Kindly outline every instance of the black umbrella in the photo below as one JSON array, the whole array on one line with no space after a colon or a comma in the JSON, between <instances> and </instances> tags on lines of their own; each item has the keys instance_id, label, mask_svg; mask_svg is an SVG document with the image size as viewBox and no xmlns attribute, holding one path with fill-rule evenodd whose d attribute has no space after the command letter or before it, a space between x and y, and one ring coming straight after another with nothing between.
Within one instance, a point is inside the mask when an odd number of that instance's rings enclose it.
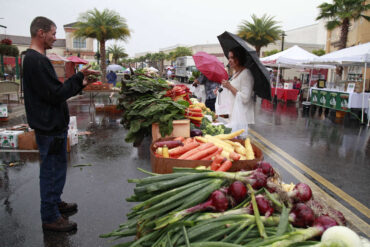
<instances>
[{"instance_id":1,"label":"black umbrella","mask_svg":"<svg viewBox=\"0 0 370 247\"><path fill-rule=\"evenodd\" d=\"M271 94L270 77L268 72L264 65L260 61L255 50L251 49L246 43L245 41L236 35L226 31L224 33L218 36L218 39L226 57L228 57L228 54L231 49L237 47L242 47L246 52L247 58L245 66L250 70L254 78L254 92L260 97L271 101Z\"/></svg>"}]
</instances>

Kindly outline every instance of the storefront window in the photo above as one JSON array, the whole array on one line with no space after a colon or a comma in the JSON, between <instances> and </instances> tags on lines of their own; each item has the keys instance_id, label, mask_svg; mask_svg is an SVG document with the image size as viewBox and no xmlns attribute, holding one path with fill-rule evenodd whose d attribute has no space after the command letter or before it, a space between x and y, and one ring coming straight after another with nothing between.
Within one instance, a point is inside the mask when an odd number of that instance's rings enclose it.
<instances>
[{"instance_id":1,"label":"storefront window","mask_svg":"<svg viewBox=\"0 0 370 247\"><path fill-rule=\"evenodd\" d=\"M82 38L74 38L73 41L73 48L77 49L82 48L86 48L86 39Z\"/></svg>"}]
</instances>

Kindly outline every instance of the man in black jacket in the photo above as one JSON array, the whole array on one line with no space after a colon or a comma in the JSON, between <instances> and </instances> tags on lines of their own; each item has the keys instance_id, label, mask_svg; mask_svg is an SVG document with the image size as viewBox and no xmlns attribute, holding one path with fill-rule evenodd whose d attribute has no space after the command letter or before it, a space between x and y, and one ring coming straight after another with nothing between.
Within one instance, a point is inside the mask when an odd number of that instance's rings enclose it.
<instances>
[{"instance_id":1,"label":"man in black jacket","mask_svg":"<svg viewBox=\"0 0 370 247\"><path fill-rule=\"evenodd\" d=\"M56 25L50 20L44 17L36 17L32 22L30 27L31 37L31 46L26 52L23 64L24 88L24 94L26 113L28 122L31 128L35 129L36 139L40 153L40 178L41 216L43 229L55 231L69 231L77 228L77 224L65 218L60 214L77 210L77 204L62 202L61 197L66 180L67 160L67 153L66 148L69 119L69 112L66 100L71 97L79 93L88 82L84 78L91 74L97 74L97 72L89 70L85 68L62 83L58 79L55 71L50 61L45 55L45 51L52 48L53 44L56 40Z\"/></svg>"}]
</instances>

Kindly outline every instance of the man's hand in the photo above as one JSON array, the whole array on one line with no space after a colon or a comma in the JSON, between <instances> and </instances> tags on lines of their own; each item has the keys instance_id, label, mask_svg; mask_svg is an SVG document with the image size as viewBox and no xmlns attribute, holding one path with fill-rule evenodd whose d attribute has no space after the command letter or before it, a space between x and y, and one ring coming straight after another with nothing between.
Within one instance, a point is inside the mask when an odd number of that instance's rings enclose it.
<instances>
[{"instance_id":1,"label":"man's hand","mask_svg":"<svg viewBox=\"0 0 370 247\"><path fill-rule=\"evenodd\" d=\"M88 66L80 70L80 73L81 71L84 75L84 77L88 76L89 75L99 75L101 74L100 71L93 70L89 70L89 69L91 66L92 65L88 65Z\"/></svg>"},{"instance_id":2,"label":"man's hand","mask_svg":"<svg viewBox=\"0 0 370 247\"><path fill-rule=\"evenodd\" d=\"M84 86L90 83L97 81L97 76L101 74L100 71L93 70L89 70L89 69L91 66L92 65L88 65L88 66L82 69L81 69L80 73L81 71L84 75L83 86L84 84Z\"/></svg>"}]
</instances>

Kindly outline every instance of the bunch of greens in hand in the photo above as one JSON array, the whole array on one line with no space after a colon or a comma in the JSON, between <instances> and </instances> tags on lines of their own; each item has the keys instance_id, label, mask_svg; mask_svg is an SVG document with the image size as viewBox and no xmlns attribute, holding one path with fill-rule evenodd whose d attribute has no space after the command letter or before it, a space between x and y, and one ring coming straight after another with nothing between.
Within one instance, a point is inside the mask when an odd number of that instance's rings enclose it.
<instances>
[{"instance_id":1,"label":"bunch of greens in hand","mask_svg":"<svg viewBox=\"0 0 370 247\"><path fill-rule=\"evenodd\" d=\"M166 91L171 88L165 80L158 78L154 79L143 76L133 76L131 79L123 82L118 108L124 111L121 123L125 128L129 130L125 139L126 142L134 142L134 145L139 145L145 136L151 135L151 127L153 123L158 123L161 135L163 136L171 134L173 127L172 120L184 119L184 114L185 110L189 105L189 103L185 101L180 101L174 102L170 97L165 97Z\"/></svg>"}]
</instances>

